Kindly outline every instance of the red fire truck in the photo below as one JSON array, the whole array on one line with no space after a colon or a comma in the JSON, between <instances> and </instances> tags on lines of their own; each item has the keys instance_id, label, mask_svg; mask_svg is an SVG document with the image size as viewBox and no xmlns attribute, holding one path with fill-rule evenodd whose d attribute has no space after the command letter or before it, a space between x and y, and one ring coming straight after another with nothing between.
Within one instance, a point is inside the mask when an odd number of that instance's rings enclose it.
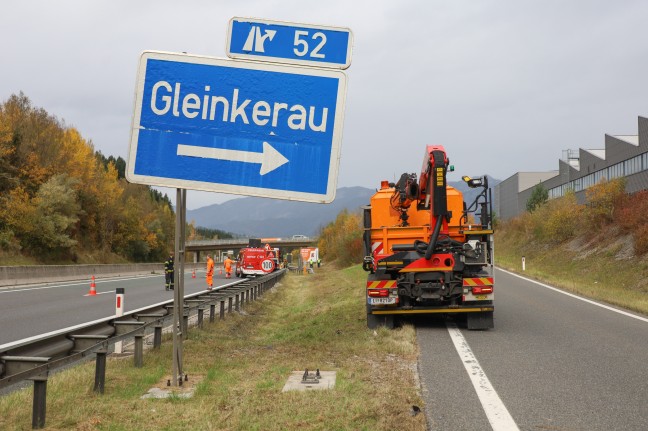
<instances>
[{"instance_id":1,"label":"red fire truck","mask_svg":"<svg viewBox=\"0 0 648 431\"><path fill-rule=\"evenodd\" d=\"M235 273L237 277L255 276L268 274L275 271L280 268L281 257L279 248L274 248L267 244L261 247L260 240L255 241L251 239L248 246L241 249L236 260Z\"/></svg>"}]
</instances>

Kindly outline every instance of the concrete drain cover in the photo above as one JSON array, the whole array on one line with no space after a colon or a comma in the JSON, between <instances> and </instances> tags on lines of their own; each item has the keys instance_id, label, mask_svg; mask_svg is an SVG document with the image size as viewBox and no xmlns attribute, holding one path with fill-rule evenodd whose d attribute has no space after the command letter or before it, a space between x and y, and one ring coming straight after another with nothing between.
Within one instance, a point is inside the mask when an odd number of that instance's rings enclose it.
<instances>
[{"instance_id":1,"label":"concrete drain cover","mask_svg":"<svg viewBox=\"0 0 648 431\"><path fill-rule=\"evenodd\" d=\"M162 399L174 397L177 398L189 398L193 397L197 384L201 382L204 377L201 375L192 375L191 381L186 373L182 382L179 382L182 386L170 387L170 376L166 376L158 382L159 383L140 398L145 399L150 398L157 399Z\"/></svg>"},{"instance_id":2,"label":"concrete drain cover","mask_svg":"<svg viewBox=\"0 0 648 431\"><path fill-rule=\"evenodd\" d=\"M150 398L161 399L173 397L182 398L191 398L194 393L193 389L187 392L175 392L171 390L166 390L158 388L153 388L148 391L149 392L140 398L145 399Z\"/></svg>"},{"instance_id":3,"label":"concrete drain cover","mask_svg":"<svg viewBox=\"0 0 648 431\"><path fill-rule=\"evenodd\" d=\"M336 381L336 371L323 371L311 372L307 371L294 371L292 372L282 390L282 392L293 391L323 390L324 389L333 389Z\"/></svg>"}]
</instances>

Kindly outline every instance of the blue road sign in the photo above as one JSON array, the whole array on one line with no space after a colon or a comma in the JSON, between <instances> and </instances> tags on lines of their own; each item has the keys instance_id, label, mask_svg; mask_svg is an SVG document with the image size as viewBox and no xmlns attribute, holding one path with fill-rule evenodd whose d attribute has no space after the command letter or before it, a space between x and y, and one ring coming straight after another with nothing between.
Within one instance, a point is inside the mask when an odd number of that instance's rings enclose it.
<instances>
[{"instance_id":1,"label":"blue road sign","mask_svg":"<svg viewBox=\"0 0 648 431\"><path fill-rule=\"evenodd\" d=\"M230 20L228 31L226 49L228 57L274 62L343 69L349 68L351 62L352 38L351 30L347 28L309 25L247 18L239 18L235 17Z\"/></svg>"},{"instance_id":2,"label":"blue road sign","mask_svg":"<svg viewBox=\"0 0 648 431\"><path fill-rule=\"evenodd\" d=\"M346 90L346 75L340 71L240 61L182 54L149 51L142 54L139 65L134 112L126 177L133 183L324 203L335 199Z\"/></svg>"}]
</instances>

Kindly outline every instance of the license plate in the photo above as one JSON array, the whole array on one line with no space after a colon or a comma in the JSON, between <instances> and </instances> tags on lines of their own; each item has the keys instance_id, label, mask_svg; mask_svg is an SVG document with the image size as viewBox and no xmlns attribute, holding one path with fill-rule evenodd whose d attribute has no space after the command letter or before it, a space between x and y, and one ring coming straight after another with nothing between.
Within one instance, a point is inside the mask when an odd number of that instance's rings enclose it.
<instances>
[{"instance_id":1,"label":"license plate","mask_svg":"<svg viewBox=\"0 0 648 431\"><path fill-rule=\"evenodd\" d=\"M395 304L396 302L396 298L394 297L382 297L380 298L369 298L370 304L374 305L378 305Z\"/></svg>"},{"instance_id":2,"label":"license plate","mask_svg":"<svg viewBox=\"0 0 648 431\"><path fill-rule=\"evenodd\" d=\"M486 295L475 295L475 299L478 300L487 300L488 298L488 296Z\"/></svg>"}]
</instances>

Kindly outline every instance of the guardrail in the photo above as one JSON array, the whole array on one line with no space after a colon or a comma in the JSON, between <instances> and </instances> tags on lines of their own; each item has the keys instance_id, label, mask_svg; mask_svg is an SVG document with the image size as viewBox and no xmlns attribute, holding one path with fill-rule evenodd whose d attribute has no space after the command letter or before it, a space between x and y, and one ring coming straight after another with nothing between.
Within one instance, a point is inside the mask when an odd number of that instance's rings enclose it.
<instances>
[{"instance_id":1,"label":"guardrail","mask_svg":"<svg viewBox=\"0 0 648 431\"><path fill-rule=\"evenodd\" d=\"M153 335L153 349L161 347L163 327L173 323L173 299L156 305L126 313L119 317L113 317L83 325L67 328L40 338L32 338L7 344L0 346L0 390L28 380L34 381L32 428L37 429L45 426L46 389L49 374L58 369L94 356L96 361L94 391L103 394L105 385L106 357L115 343L133 339L134 343L134 367L143 367L144 337ZM282 270L257 278L240 280L222 288L204 293L198 293L185 296L183 306L183 322L180 326L179 336L186 339L186 333L182 333L183 328L188 328L194 317L198 327L202 327L207 310L210 322L215 320L217 304L219 319L224 319L226 307L229 313L240 310L244 303L256 300L286 274L286 270ZM181 375L178 384L183 384Z\"/></svg>"}]
</instances>

